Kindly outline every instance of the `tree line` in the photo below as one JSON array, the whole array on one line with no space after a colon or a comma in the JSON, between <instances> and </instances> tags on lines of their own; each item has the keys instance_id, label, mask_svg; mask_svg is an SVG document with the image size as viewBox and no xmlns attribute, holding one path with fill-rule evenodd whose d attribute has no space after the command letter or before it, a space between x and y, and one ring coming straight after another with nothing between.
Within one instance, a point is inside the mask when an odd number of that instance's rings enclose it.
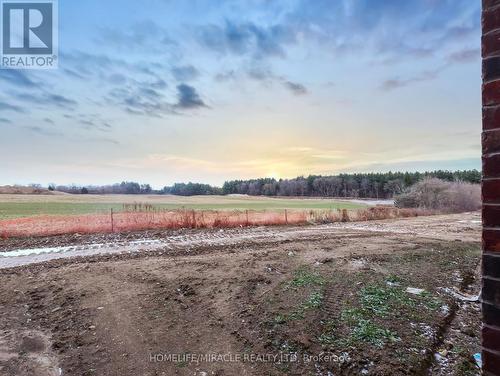
<instances>
[{"instance_id":1,"label":"tree line","mask_svg":"<svg viewBox=\"0 0 500 376\"><path fill-rule=\"evenodd\" d=\"M62 186L50 185L49 189L70 193L115 194L170 194L183 196L204 195L211 195L244 194L256 196L293 196L326 197L342 197L365 198L387 199L401 193L418 182L427 177L437 178L446 181L462 181L477 184L481 182L481 173L477 170L448 171L442 170L427 172L399 172L344 174L327 176L313 175L288 179L261 178L257 179L226 181L222 187L218 187L200 183L177 183L171 186L166 186L159 190L153 190L149 184L142 184L135 182L124 182L112 185L96 186Z\"/></svg>"},{"instance_id":2,"label":"tree line","mask_svg":"<svg viewBox=\"0 0 500 376\"><path fill-rule=\"evenodd\" d=\"M142 184L135 182L127 182L125 181L120 183L110 185L94 186L60 185L50 184L48 188L50 192L51 191L57 191L75 194L146 194L155 193L151 186L148 184Z\"/></svg>"},{"instance_id":3,"label":"tree line","mask_svg":"<svg viewBox=\"0 0 500 376\"><path fill-rule=\"evenodd\" d=\"M282 179L278 180L270 178L227 181L222 188L223 194L241 194L269 196L296 196L374 198L383 199L391 198L426 177L432 177L447 181L463 181L471 183L479 183L481 179L481 174L478 170L448 171L438 170L430 172L399 172L377 173L342 174L331 176L311 175L307 177L299 177L292 179Z\"/></svg>"}]
</instances>

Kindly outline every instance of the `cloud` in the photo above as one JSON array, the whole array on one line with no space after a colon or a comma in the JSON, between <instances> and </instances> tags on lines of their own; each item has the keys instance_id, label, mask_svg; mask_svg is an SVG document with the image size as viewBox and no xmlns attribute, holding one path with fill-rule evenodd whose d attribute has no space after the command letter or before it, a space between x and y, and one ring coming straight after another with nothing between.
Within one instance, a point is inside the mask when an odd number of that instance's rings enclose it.
<instances>
[{"instance_id":1,"label":"cloud","mask_svg":"<svg viewBox=\"0 0 500 376\"><path fill-rule=\"evenodd\" d=\"M290 81L284 81L283 85L293 93L293 94L298 95L303 95L308 93L308 92L307 88L303 85L299 83L295 83Z\"/></svg>"},{"instance_id":2,"label":"cloud","mask_svg":"<svg viewBox=\"0 0 500 376\"><path fill-rule=\"evenodd\" d=\"M49 118L44 118L43 121L49 124L53 124L51 125L55 124L53 120Z\"/></svg>"},{"instance_id":3,"label":"cloud","mask_svg":"<svg viewBox=\"0 0 500 376\"><path fill-rule=\"evenodd\" d=\"M281 77L280 77L276 75L267 67L258 66L254 66L247 70L247 73L248 77L254 80L259 81L264 81L281 80Z\"/></svg>"},{"instance_id":4,"label":"cloud","mask_svg":"<svg viewBox=\"0 0 500 376\"><path fill-rule=\"evenodd\" d=\"M61 136L62 134L63 133L51 130L48 130L42 127L38 126L24 126L23 128L35 133L42 135L49 136Z\"/></svg>"},{"instance_id":5,"label":"cloud","mask_svg":"<svg viewBox=\"0 0 500 376\"><path fill-rule=\"evenodd\" d=\"M86 79L86 76L72 69L68 68L64 68L62 71L67 75L73 78L76 78L82 80Z\"/></svg>"},{"instance_id":6,"label":"cloud","mask_svg":"<svg viewBox=\"0 0 500 376\"><path fill-rule=\"evenodd\" d=\"M189 81L195 79L199 76L199 72L194 66L190 65L187 65L183 66L177 66L172 68L171 70L172 74L177 81Z\"/></svg>"},{"instance_id":7,"label":"cloud","mask_svg":"<svg viewBox=\"0 0 500 376\"><path fill-rule=\"evenodd\" d=\"M107 77L107 81L112 84L120 85L126 83L127 79L123 74L117 73L112 73Z\"/></svg>"},{"instance_id":8,"label":"cloud","mask_svg":"<svg viewBox=\"0 0 500 376\"><path fill-rule=\"evenodd\" d=\"M29 88L37 87L38 85L30 78L29 78L27 74L19 70L9 69L0 69L0 80L1 80L13 85L18 86Z\"/></svg>"},{"instance_id":9,"label":"cloud","mask_svg":"<svg viewBox=\"0 0 500 376\"><path fill-rule=\"evenodd\" d=\"M160 117L166 114L170 114L175 113L173 105L166 100L162 94L152 89L148 89L143 87L130 87L124 88L120 87L110 91L108 100L112 103L121 105L127 113L138 115L143 115L155 117Z\"/></svg>"},{"instance_id":10,"label":"cloud","mask_svg":"<svg viewBox=\"0 0 500 376\"><path fill-rule=\"evenodd\" d=\"M198 42L205 47L218 53L239 55L250 54L256 57L262 58L275 56L282 57L286 55L284 46L295 43L296 37L294 31L284 25L260 26L252 22L244 23L237 23L227 20L223 26L215 25L209 25L200 28L198 32Z\"/></svg>"},{"instance_id":11,"label":"cloud","mask_svg":"<svg viewBox=\"0 0 500 376\"><path fill-rule=\"evenodd\" d=\"M24 101L34 103L38 105L42 104L45 105L51 105L62 108L71 108L76 107L78 103L74 100L68 98L63 95L44 92L39 94L25 93L19 93L14 96L18 99Z\"/></svg>"},{"instance_id":12,"label":"cloud","mask_svg":"<svg viewBox=\"0 0 500 376\"><path fill-rule=\"evenodd\" d=\"M181 84L177 86L178 96L178 101L175 105L176 108L187 109L193 109L203 107L208 107L203 101L200 97L195 88L186 84Z\"/></svg>"},{"instance_id":13,"label":"cloud","mask_svg":"<svg viewBox=\"0 0 500 376\"><path fill-rule=\"evenodd\" d=\"M122 105L128 113L136 115L145 115L155 117L161 117L167 114L178 114L178 110L190 110L204 107L208 108L194 87L184 83L177 86L177 101L173 103L166 98L163 94L147 87L121 88L114 89L110 93L110 99Z\"/></svg>"},{"instance_id":14,"label":"cloud","mask_svg":"<svg viewBox=\"0 0 500 376\"><path fill-rule=\"evenodd\" d=\"M83 141L84 142L88 142L92 143L96 142L101 143L107 143L117 145L121 144L116 140L111 138L101 137L94 137L92 138L83 138L78 140L79 142Z\"/></svg>"},{"instance_id":15,"label":"cloud","mask_svg":"<svg viewBox=\"0 0 500 376\"><path fill-rule=\"evenodd\" d=\"M100 28L97 41L108 46L129 51L132 49L153 53L166 53L165 45L171 48L177 44L168 36L168 32L151 20L143 20L132 25L126 28Z\"/></svg>"},{"instance_id":16,"label":"cloud","mask_svg":"<svg viewBox=\"0 0 500 376\"><path fill-rule=\"evenodd\" d=\"M479 48L470 48L468 49L463 49L463 50L452 53L448 56L448 60L451 62L462 63L475 62L479 62L481 57L481 52Z\"/></svg>"},{"instance_id":17,"label":"cloud","mask_svg":"<svg viewBox=\"0 0 500 376\"><path fill-rule=\"evenodd\" d=\"M107 82L112 83L123 78L130 77L132 73L136 77L139 75L145 75L160 80L157 71L163 70L164 66L157 62L136 62L132 63L124 59L114 57L103 54L94 54L82 51L74 51L70 52L61 52L60 56L61 64L63 61L66 67L63 72L70 77L75 77L75 73L80 78L98 78L100 84L104 78ZM117 76L122 75L122 77Z\"/></svg>"},{"instance_id":18,"label":"cloud","mask_svg":"<svg viewBox=\"0 0 500 376\"><path fill-rule=\"evenodd\" d=\"M12 123L11 120L10 120L6 118L0 118L0 123L3 123L8 124Z\"/></svg>"},{"instance_id":19,"label":"cloud","mask_svg":"<svg viewBox=\"0 0 500 376\"><path fill-rule=\"evenodd\" d=\"M292 54L288 51L295 46L320 47L325 51L337 55L351 55L376 61L396 61L406 59L423 59L444 55L451 49L465 42L475 42L480 35L480 5L477 1L463 0L358 0L354 1L308 0L298 0L285 5L269 6L269 9L260 9L258 5L245 7L245 22L234 13L223 13L226 18L221 22L200 26L195 33L195 37L199 44L216 54L239 56L261 61L267 58L286 58Z\"/></svg>"},{"instance_id":20,"label":"cloud","mask_svg":"<svg viewBox=\"0 0 500 376\"><path fill-rule=\"evenodd\" d=\"M57 94L48 94L45 99L46 103L51 104L62 107L67 107L76 106L77 102L64 96Z\"/></svg>"},{"instance_id":21,"label":"cloud","mask_svg":"<svg viewBox=\"0 0 500 376\"><path fill-rule=\"evenodd\" d=\"M76 121L86 130L95 130L103 132L109 132L113 128L107 121L103 120L99 113L79 113L72 117Z\"/></svg>"},{"instance_id":22,"label":"cloud","mask_svg":"<svg viewBox=\"0 0 500 376\"><path fill-rule=\"evenodd\" d=\"M163 79L157 79L155 82L151 83L149 83L149 86L155 89L163 89L167 88L168 85L167 84Z\"/></svg>"},{"instance_id":23,"label":"cloud","mask_svg":"<svg viewBox=\"0 0 500 376\"><path fill-rule=\"evenodd\" d=\"M399 78L399 77L386 80L381 84L380 89L384 91L389 91L401 88L417 83L433 80L437 78L439 74L444 68L444 67L437 69L423 72L413 77L407 78Z\"/></svg>"},{"instance_id":24,"label":"cloud","mask_svg":"<svg viewBox=\"0 0 500 376\"><path fill-rule=\"evenodd\" d=\"M87 119L86 119L79 120L79 123L82 124L83 128L88 130L92 130L92 129L104 132L108 132L111 130L112 126L108 123L100 121L95 121Z\"/></svg>"},{"instance_id":25,"label":"cloud","mask_svg":"<svg viewBox=\"0 0 500 376\"><path fill-rule=\"evenodd\" d=\"M5 102L1 102L0 100L0 111L8 111L8 110L20 113L24 113L25 111L26 110L20 107L21 106L13 105Z\"/></svg>"},{"instance_id":26,"label":"cloud","mask_svg":"<svg viewBox=\"0 0 500 376\"><path fill-rule=\"evenodd\" d=\"M142 96L150 98L157 98L157 99L162 97L162 94L161 94L157 91L149 87L140 87L139 90L139 92Z\"/></svg>"},{"instance_id":27,"label":"cloud","mask_svg":"<svg viewBox=\"0 0 500 376\"><path fill-rule=\"evenodd\" d=\"M214 77L215 80L219 82L224 82L232 80L235 80L237 77L238 76L235 70L230 70L226 71L217 73Z\"/></svg>"},{"instance_id":28,"label":"cloud","mask_svg":"<svg viewBox=\"0 0 500 376\"><path fill-rule=\"evenodd\" d=\"M474 43L480 35L480 2L467 0L442 1L438 0L368 0L346 1L316 0L299 0L286 16L282 22L288 25L309 42L316 42L324 45L336 55L355 54L359 56L361 50L367 52L372 59L400 59L427 58L443 52L455 44L463 44L467 37Z\"/></svg>"},{"instance_id":29,"label":"cloud","mask_svg":"<svg viewBox=\"0 0 500 376\"><path fill-rule=\"evenodd\" d=\"M308 93L307 88L302 84L295 82L289 80L282 76L274 74L269 68L257 67L253 67L247 71L248 77L254 80L262 82L266 85L269 85L273 83L277 83L281 84L292 93L295 95L303 95Z\"/></svg>"}]
</instances>

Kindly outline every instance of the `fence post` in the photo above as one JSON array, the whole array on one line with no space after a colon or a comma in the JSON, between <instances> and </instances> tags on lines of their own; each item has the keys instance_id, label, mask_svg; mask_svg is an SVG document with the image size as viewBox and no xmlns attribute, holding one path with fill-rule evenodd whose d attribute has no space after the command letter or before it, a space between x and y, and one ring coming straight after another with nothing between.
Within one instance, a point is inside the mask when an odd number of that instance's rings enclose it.
<instances>
[{"instance_id":1,"label":"fence post","mask_svg":"<svg viewBox=\"0 0 500 376\"><path fill-rule=\"evenodd\" d=\"M112 207L110 211L111 223L111 232L114 233L114 222L113 209Z\"/></svg>"},{"instance_id":2,"label":"fence post","mask_svg":"<svg viewBox=\"0 0 500 376\"><path fill-rule=\"evenodd\" d=\"M287 209L285 209L285 224L288 224Z\"/></svg>"},{"instance_id":3,"label":"fence post","mask_svg":"<svg viewBox=\"0 0 500 376\"><path fill-rule=\"evenodd\" d=\"M193 228L194 228L198 227L196 225L196 216L194 208L192 211L192 216Z\"/></svg>"},{"instance_id":4,"label":"fence post","mask_svg":"<svg viewBox=\"0 0 500 376\"><path fill-rule=\"evenodd\" d=\"M246 225L248 228L249 224L249 217L248 208L246 211Z\"/></svg>"}]
</instances>

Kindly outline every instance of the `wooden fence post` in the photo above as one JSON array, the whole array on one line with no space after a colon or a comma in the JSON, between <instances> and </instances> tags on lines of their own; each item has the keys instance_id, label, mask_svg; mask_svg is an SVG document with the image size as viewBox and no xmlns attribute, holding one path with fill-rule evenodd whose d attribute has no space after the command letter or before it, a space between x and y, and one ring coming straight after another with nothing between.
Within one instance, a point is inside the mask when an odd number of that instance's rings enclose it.
<instances>
[{"instance_id":1,"label":"wooden fence post","mask_svg":"<svg viewBox=\"0 0 500 376\"><path fill-rule=\"evenodd\" d=\"M111 232L114 233L114 216L113 209L112 207L110 211L111 223Z\"/></svg>"}]
</instances>

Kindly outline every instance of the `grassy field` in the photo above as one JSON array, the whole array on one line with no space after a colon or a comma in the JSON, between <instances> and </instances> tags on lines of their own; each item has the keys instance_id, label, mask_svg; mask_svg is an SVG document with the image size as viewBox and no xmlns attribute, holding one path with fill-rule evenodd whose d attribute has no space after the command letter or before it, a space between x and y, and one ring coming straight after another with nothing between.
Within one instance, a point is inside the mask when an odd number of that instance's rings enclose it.
<instances>
[{"instance_id":1,"label":"grassy field","mask_svg":"<svg viewBox=\"0 0 500 376\"><path fill-rule=\"evenodd\" d=\"M6 194L0 196L0 219L7 219L27 217L38 215L54 215L87 214L107 212L111 209L122 212L124 204L132 204L136 203L149 204L158 209L178 209L182 208L200 210L275 210L294 209L299 210L330 209L353 209L366 207L362 204L330 199L316 199L252 197L236 195L224 196L201 196L185 197L165 195L58 195L14 195Z\"/></svg>"}]
</instances>

